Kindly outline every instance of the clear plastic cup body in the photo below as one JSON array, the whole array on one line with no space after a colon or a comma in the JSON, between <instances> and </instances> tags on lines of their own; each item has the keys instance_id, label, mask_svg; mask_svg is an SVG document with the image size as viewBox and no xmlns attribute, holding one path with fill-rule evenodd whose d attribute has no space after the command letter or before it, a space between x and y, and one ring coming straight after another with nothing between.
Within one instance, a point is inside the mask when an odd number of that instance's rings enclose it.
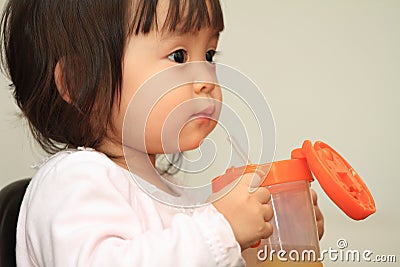
<instances>
[{"instance_id":1,"label":"clear plastic cup body","mask_svg":"<svg viewBox=\"0 0 400 267\"><path fill-rule=\"evenodd\" d=\"M310 182L303 180L298 181L289 182L268 186L271 196L271 205L274 211L274 215L271 221L273 228L273 234L267 239L261 240L260 245L256 248L251 248L243 252L243 256L246 260L247 266L322 266L322 262L318 262L319 254L319 242L315 214L310 191Z\"/></svg>"}]
</instances>

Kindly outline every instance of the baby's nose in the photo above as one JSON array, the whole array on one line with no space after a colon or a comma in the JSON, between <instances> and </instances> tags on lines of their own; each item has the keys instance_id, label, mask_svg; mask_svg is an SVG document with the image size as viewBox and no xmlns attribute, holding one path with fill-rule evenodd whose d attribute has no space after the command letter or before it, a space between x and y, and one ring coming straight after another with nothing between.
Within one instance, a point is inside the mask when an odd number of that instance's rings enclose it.
<instances>
[{"instance_id":1,"label":"baby's nose","mask_svg":"<svg viewBox=\"0 0 400 267\"><path fill-rule=\"evenodd\" d=\"M215 89L215 84L207 81L208 82L194 82L194 89L196 94L208 94Z\"/></svg>"},{"instance_id":2,"label":"baby's nose","mask_svg":"<svg viewBox=\"0 0 400 267\"><path fill-rule=\"evenodd\" d=\"M196 63L192 66L194 66L194 85L195 91L197 94L204 93L206 94L211 92L215 87L217 82L216 71L215 66L207 62L202 62L200 63Z\"/></svg>"}]
</instances>

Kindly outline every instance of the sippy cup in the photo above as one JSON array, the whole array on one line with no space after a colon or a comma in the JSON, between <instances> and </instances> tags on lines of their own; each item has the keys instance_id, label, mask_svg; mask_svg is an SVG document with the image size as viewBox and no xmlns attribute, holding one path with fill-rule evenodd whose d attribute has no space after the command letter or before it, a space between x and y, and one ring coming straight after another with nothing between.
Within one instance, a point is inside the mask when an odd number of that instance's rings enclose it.
<instances>
[{"instance_id":1,"label":"sippy cup","mask_svg":"<svg viewBox=\"0 0 400 267\"><path fill-rule=\"evenodd\" d=\"M319 242L313 205L310 190L310 184L313 180L313 173L323 189L335 204L351 218L357 220L363 219L375 212L376 208L372 197L368 189L359 176L347 162L334 150L324 142L315 142L314 147L310 141L304 141L302 148L292 150L291 159L258 165L251 164L243 167L228 169L224 175L218 177L213 180L213 191L218 192L228 184L245 173L256 173L263 177L265 181L260 185L267 187L271 194L270 204L275 212L271 222L273 226L273 234L267 239L263 239L255 246L243 252L243 256L248 266L323 266L319 259Z\"/></svg>"}]
</instances>

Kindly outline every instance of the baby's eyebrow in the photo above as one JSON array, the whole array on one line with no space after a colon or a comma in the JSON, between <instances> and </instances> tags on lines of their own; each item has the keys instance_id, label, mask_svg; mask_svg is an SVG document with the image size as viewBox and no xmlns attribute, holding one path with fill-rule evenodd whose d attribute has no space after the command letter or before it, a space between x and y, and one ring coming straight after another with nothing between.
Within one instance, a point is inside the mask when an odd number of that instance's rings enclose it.
<instances>
[{"instance_id":1,"label":"baby's eyebrow","mask_svg":"<svg viewBox=\"0 0 400 267\"><path fill-rule=\"evenodd\" d=\"M220 35L220 31L217 31L217 33L216 31L212 37L214 39L219 39Z\"/></svg>"},{"instance_id":2,"label":"baby's eyebrow","mask_svg":"<svg viewBox=\"0 0 400 267\"><path fill-rule=\"evenodd\" d=\"M184 35L189 35L192 33L188 32L170 31L165 31L167 32L162 32L161 35L160 40L162 41L166 41L166 40L175 38L184 37ZM216 39L218 40L220 36L220 31L216 31L210 36L211 38L209 39Z\"/></svg>"}]
</instances>

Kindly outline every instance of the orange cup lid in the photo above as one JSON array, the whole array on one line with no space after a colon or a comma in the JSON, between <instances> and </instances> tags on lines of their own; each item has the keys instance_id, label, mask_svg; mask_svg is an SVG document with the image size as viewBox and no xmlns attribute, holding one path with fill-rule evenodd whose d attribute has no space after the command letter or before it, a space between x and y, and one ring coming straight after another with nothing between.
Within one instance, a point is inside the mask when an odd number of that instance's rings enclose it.
<instances>
[{"instance_id":1,"label":"orange cup lid","mask_svg":"<svg viewBox=\"0 0 400 267\"><path fill-rule=\"evenodd\" d=\"M261 186L270 186L283 183L296 181L305 180L310 182L314 180L312 175L308 167L306 159L291 159L287 160L278 161L268 164L270 169L268 170L267 174L262 183Z\"/></svg>"},{"instance_id":2,"label":"orange cup lid","mask_svg":"<svg viewBox=\"0 0 400 267\"><path fill-rule=\"evenodd\" d=\"M302 180L313 181L313 177L308 167L307 162L304 158L300 159L296 159L277 161L272 163L260 164L249 164L245 166L239 167L232 167L226 170L226 173L213 179L212 184L213 192L218 192L223 188L228 185L233 181L243 175L249 173L257 173L263 180L260 186L269 186L282 183Z\"/></svg>"},{"instance_id":3,"label":"orange cup lid","mask_svg":"<svg viewBox=\"0 0 400 267\"><path fill-rule=\"evenodd\" d=\"M328 145L320 141L316 142L313 146L310 140L305 140L302 147L303 148L292 151L292 158L306 158L308 165L324 191L335 204L352 219L359 220L364 219L376 211L375 203L369 190L361 178L348 162L333 149Z\"/></svg>"},{"instance_id":4,"label":"orange cup lid","mask_svg":"<svg viewBox=\"0 0 400 267\"><path fill-rule=\"evenodd\" d=\"M282 183L302 180L313 181L312 172L325 192L336 205L351 218L357 220L364 219L376 211L375 203L371 194L367 187L360 177L345 159L338 154L335 150L326 144L319 141L312 145L311 141L307 140L303 142L303 147L292 151L291 159L264 164L251 164L237 168L233 167L227 170L225 174L217 177L212 182L213 192L218 192L237 178L247 173L257 173L265 179L260 186L270 186Z\"/></svg>"}]
</instances>

